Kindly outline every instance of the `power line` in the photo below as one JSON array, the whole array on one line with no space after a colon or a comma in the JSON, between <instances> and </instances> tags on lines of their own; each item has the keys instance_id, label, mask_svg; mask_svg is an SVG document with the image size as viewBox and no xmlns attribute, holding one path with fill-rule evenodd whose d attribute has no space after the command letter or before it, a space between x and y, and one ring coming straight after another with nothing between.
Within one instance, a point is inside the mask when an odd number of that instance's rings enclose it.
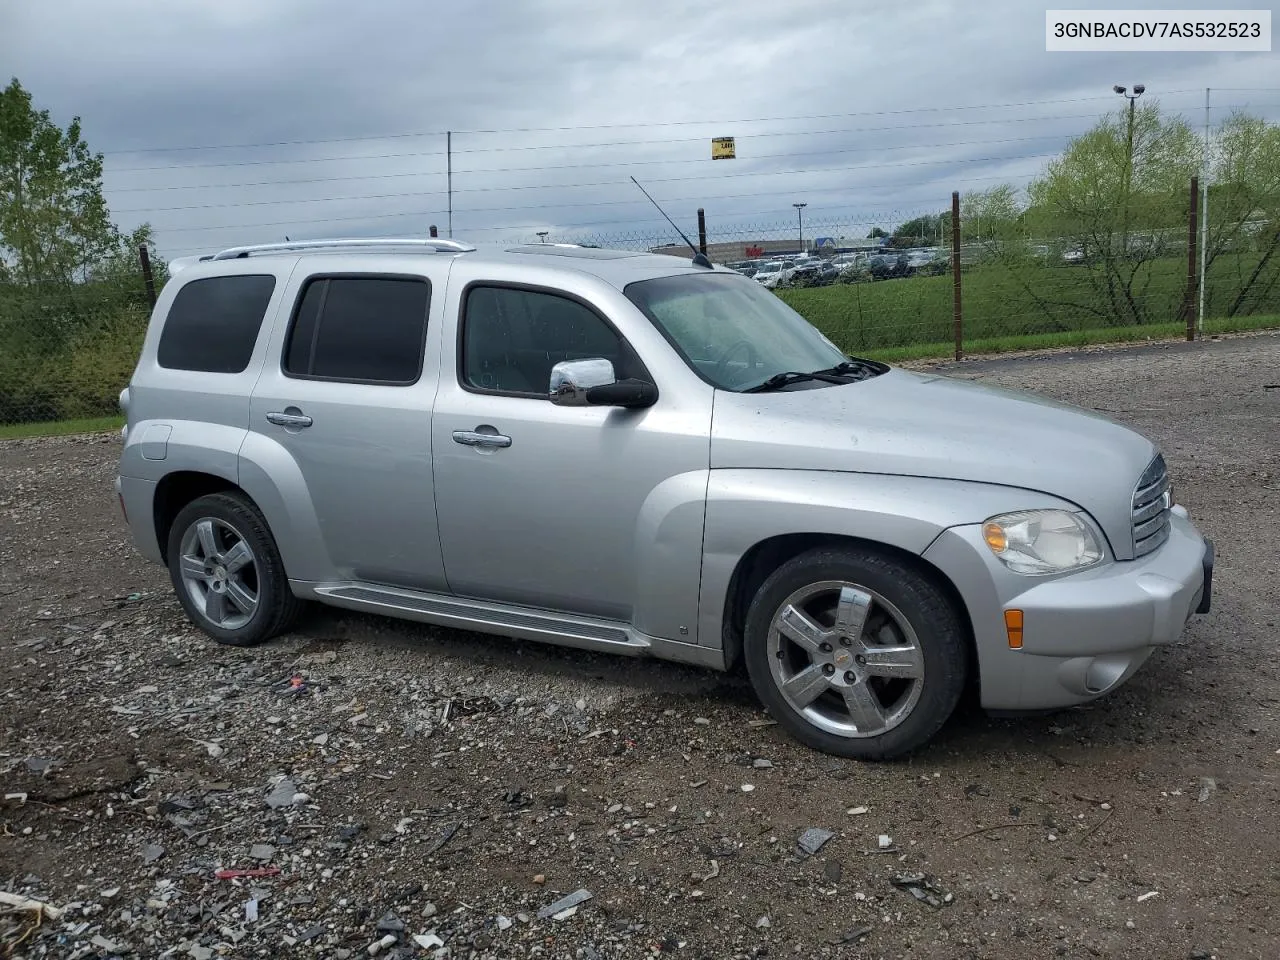
<instances>
[{"instance_id":1,"label":"power line","mask_svg":"<svg viewBox=\"0 0 1280 960\"><path fill-rule=\"evenodd\" d=\"M254 223L238 223L169 228L157 228L157 232L166 234L245 230L310 224L383 220L404 217L430 217L442 215L440 209L412 211L397 211L392 213L326 216L319 220L315 218L293 219ZM759 198L759 193L746 194L704 195L666 199L666 203L703 202L714 200ZM822 194L832 196L898 187L902 184L867 184L854 187L823 189ZM1021 179L1016 176L990 176L961 178L950 182L957 185ZM459 211L465 214L484 212L516 211L526 209L543 209L542 205L528 208L509 206ZM636 201L601 201L600 205ZM559 224L557 229L571 229L574 225ZM609 222L646 222L630 219ZM545 222L529 226L545 226ZM1020 178L1034 176L1027 173ZM653 222L666 222L655 218ZM736 214L742 216L752 214Z\"/></svg>"},{"instance_id":2,"label":"power line","mask_svg":"<svg viewBox=\"0 0 1280 960\"><path fill-rule=\"evenodd\" d=\"M445 155L443 150L433 150L382 154L285 159L226 161L193 164L116 168L109 171L114 174L168 170L181 170L304 163L358 161L407 158ZM1071 115L996 119L872 127L844 128L804 131L782 131L755 134L751 137L810 136L856 133L877 133L961 126L976 126L1009 123L1040 122L1096 118L1096 114ZM582 144L555 144L528 146L510 146L452 151L455 155L477 153L498 153L533 150L571 150L594 149L622 146L657 146L688 143L703 143L705 137L617 141Z\"/></svg>"},{"instance_id":3,"label":"power line","mask_svg":"<svg viewBox=\"0 0 1280 960\"><path fill-rule=\"evenodd\" d=\"M645 127L667 127L775 122L791 122L803 120L848 118L863 116L889 116L967 110L1002 109L1017 107L1051 105L1109 100L1109 95L1098 96L934 107L845 113L772 117L667 121L639 121L603 124L457 130L451 131L456 135L498 135L514 133L545 133ZM135 155L150 153L232 149L253 149L266 147L322 144L416 138L446 135L445 129L406 133L286 140L251 143L122 148L104 151L104 155ZM1163 91L1162 96L1200 94L1200 90Z\"/></svg>"},{"instance_id":4,"label":"power line","mask_svg":"<svg viewBox=\"0 0 1280 960\"><path fill-rule=\"evenodd\" d=\"M727 179L773 176L794 176L892 168L989 162L1007 162L1054 157L1056 153L1002 157L950 158L933 160L823 167L815 169L770 170L733 173L711 178L696 176L667 177L650 179L649 183L664 183L698 181L712 182ZM441 195L444 191L413 191L405 193L288 199L159 207L126 208L118 209L116 213L151 213L253 206L369 200ZM452 194L469 193L484 193L555 189L564 190L617 186L622 182L612 180L570 184L537 184L463 188L454 190Z\"/></svg>"},{"instance_id":5,"label":"power line","mask_svg":"<svg viewBox=\"0 0 1280 960\"><path fill-rule=\"evenodd\" d=\"M235 160L182 164L165 164L129 167L109 167L106 172L112 175L137 172L178 171L237 167L363 161L445 156L442 149L390 153L256 160ZM1038 123L1098 118L1096 113L997 118L980 120L959 120L932 123L900 124L878 127L839 128L818 130L772 131L750 134L751 138L793 137L864 133L885 133L966 126L986 126L1016 123ZM704 142L706 137L687 137L682 138L612 141L589 143L565 143L461 149L452 151L454 155L486 153L503 153L542 150L576 150L673 145ZM1215 104L1214 110L1251 106L1247 104ZM1272 106L1276 104L1257 104L1253 106Z\"/></svg>"},{"instance_id":6,"label":"power line","mask_svg":"<svg viewBox=\"0 0 1280 960\"><path fill-rule=\"evenodd\" d=\"M287 186L318 183L393 179L411 177L442 176L441 172L427 171L413 171L391 174L375 174L294 179L283 179L225 184L217 183L206 183L140 187L114 188L112 194L175 190L202 190L244 188L263 186ZM1059 140L1074 135L1068 133L1030 137L920 144L906 144L878 147L861 147L838 150L758 155L740 159L752 161L843 155L861 153L880 153L899 150L932 150L955 147ZM453 174L526 173L568 169L695 164L705 165L718 162L709 157L661 159L630 161L614 161L591 164L552 165L531 167L455 169Z\"/></svg>"}]
</instances>

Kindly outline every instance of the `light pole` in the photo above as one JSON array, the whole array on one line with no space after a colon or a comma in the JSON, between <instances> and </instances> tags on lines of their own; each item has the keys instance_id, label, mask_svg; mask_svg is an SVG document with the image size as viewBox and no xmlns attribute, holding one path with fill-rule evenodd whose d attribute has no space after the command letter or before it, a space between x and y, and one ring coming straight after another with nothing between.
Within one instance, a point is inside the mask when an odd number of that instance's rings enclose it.
<instances>
[{"instance_id":1,"label":"light pole","mask_svg":"<svg viewBox=\"0 0 1280 960\"><path fill-rule=\"evenodd\" d=\"M1129 103L1127 126L1127 141L1124 186L1122 252L1127 256L1129 225L1129 213L1133 163L1133 145L1135 114L1135 100L1145 92L1144 84L1135 84L1131 95L1123 85L1113 85L1113 92L1125 96Z\"/></svg>"},{"instance_id":2,"label":"light pole","mask_svg":"<svg viewBox=\"0 0 1280 960\"><path fill-rule=\"evenodd\" d=\"M540 237L540 242L545 243L546 241L546 236L550 233L546 229L541 231L537 231L536 235Z\"/></svg>"},{"instance_id":3,"label":"light pole","mask_svg":"<svg viewBox=\"0 0 1280 960\"><path fill-rule=\"evenodd\" d=\"M803 202L792 203L796 209L798 214L799 234L800 255L803 256L804 252L803 237L803 219L802 210L808 204Z\"/></svg>"}]
</instances>

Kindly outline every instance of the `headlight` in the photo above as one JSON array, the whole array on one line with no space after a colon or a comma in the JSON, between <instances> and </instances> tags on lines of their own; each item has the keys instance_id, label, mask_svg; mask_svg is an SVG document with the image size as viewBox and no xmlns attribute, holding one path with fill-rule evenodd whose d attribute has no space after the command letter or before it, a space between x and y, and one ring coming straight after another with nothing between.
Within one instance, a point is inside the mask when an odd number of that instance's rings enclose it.
<instances>
[{"instance_id":1,"label":"headlight","mask_svg":"<svg viewBox=\"0 0 1280 960\"><path fill-rule=\"evenodd\" d=\"M983 525L984 540L993 553L1011 570L1017 573L1030 575L1058 573L1090 566L1102 560L1102 548L1092 531L1075 514L1060 510L1034 510L1006 514L990 518Z\"/></svg>"}]
</instances>

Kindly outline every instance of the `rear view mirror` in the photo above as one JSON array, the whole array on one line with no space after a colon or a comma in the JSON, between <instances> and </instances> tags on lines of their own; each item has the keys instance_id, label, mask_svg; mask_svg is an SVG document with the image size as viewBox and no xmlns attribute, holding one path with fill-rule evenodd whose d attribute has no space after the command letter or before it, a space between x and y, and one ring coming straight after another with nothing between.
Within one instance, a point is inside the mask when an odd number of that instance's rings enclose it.
<instances>
[{"instance_id":1,"label":"rear view mirror","mask_svg":"<svg viewBox=\"0 0 1280 960\"><path fill-rule=\"evenodd\" d=\"M657 389L653 384L639 380L617 380L612 363L608 359L598 358L560 362L554 365L550 373L549 396L553 404L563 406L607 405L633 408L650 406L657 400Z\"/></svg>"}]
</instances>

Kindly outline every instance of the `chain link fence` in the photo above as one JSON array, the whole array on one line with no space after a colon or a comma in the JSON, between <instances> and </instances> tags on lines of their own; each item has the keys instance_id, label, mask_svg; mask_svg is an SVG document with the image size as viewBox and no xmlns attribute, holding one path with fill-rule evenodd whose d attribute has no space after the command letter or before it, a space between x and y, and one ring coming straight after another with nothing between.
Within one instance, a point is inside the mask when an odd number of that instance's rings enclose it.
<instances>
[{"instance_id":1,"label":"chain link fence","mask_svg":"<svg viewBox=\"0 0 1280 960\"><path fill-rule=\"evenodd\" d=\"M118 396L130 377L140 349L150 310L150 303L140 272L135 282L95 281L80 283L0 284L0 425L86 420L119 415Z\"/></svg>"},{"instance_id":2,"label":"chain link fence","mask_svg":"<svg viewBox=\"0 0 1280 960\"><path fill-rule=\"evenodd\" d=\"M1105 342L1209 336L1226 331L1280 326L1280 224L1267 220L1209 232L1203 288L1199 285L1200 237L1189 208L1185 223L1086 242L1045 235L993 232L959 219L959 195L953 195L954 219L936 211L922 218L919 235L881 236L856 219L755 223L718 226L701 215L680 228L714 261L753 277L806 317L846 352L893 360ZM151 309L141 262L135 272L70 284L0 284L0 425L92 420L119 416L117 397L132 373ZM690 257L690 247L673 230L655 234L545 235L515 238L522 242L568 242ZM960 222L958 251L952 240L952 224ZM157 265L156 288L165 281L163 265Z\"/></svg>"}]
</instances>

